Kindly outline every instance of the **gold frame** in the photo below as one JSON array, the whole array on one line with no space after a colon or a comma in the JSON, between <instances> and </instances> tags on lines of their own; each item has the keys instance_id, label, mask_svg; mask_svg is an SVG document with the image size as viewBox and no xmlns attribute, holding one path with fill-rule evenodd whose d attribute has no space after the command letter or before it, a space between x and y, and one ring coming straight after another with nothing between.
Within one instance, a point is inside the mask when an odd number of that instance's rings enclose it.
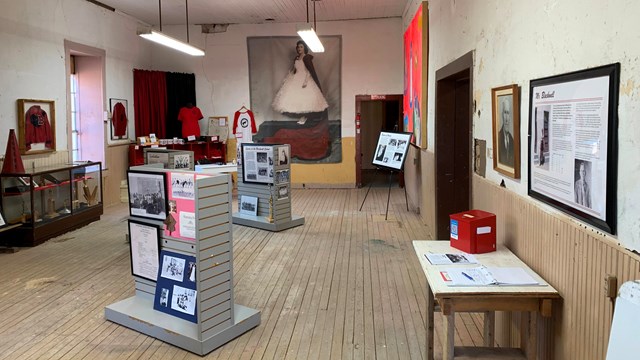
<instances>
[{"instance_id":1,"label":"gold frame","mask_svg":"<svg viewBox=\"0 0 640 360\"><path fill-rule=\"evenodd\" d=\"M493 157L493 169L500 173L515 179L520 179L521 142L520 135L520 105L519 86L515 84L493 88L491 91L492 107L492 119ZM501 109L500 107L501 97L508 97L501 101L506 101L511 104L511 120L513 127L512 134L513 145L506 141L501 144L500 134L502 130L502 118L500 113ZM506 139L508 135L503 135Z\"/></svg>"},{"instance_id":2,"label":"gold frame","mask_svg":"<svg viewBox=\"0 0 640 360\"><path fill-rule=\"evenodd\" d=\"M18 99L17 102L19 143L20 153L26 155L55 152L56 151L55 122L55 102L52 100ZM31 143L30 143L28 148L26 136L27 136L26 119L27 112L34 106L39 106L43 109L46 116L45 121L48 121L50 129L50 144L48 147L46 141L32 144L44 144L44 148L30 149Z\"/></svg>"}]
</instances>

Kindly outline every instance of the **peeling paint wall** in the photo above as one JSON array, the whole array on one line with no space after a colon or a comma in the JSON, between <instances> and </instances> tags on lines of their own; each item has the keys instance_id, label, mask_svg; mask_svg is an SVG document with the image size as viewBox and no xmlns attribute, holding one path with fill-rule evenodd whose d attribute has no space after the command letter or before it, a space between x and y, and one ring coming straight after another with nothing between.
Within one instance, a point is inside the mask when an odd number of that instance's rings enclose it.
<instances>
[{"instance_id":1,"label":"peeling paint wall","mask_svg":"<svg viewBox=\"0 0 640 360\"><path fill-rule=\"evenodd\" d=\"M521 179L516 180L503 176L492 169L492 159L487 157L486 179L497 184L504 178L507 189L526 197L528 178L527 152L529 81L535 79L617 62L621 62L621 79L619 109L618 235L611 239L635 250L640 250L640 187L637 179L640 172L640 159L637 155L640 136L637 115L640 111L640 36L637 17L640 12L640 2L629 0L604 1L556 0L524 1L486 0L429 0L430 32L428 102L428 129L430 150L433 150L434 138L435 71L470 51L474 51L473 97L476 107L473 118L473 137L486 140L488 147L492 147L491 122L491 88L511 84L518 84L521 88ZM409 0L403 18L403 30L407 25L420 2L416 0ZM546 211L553 214L556 210L539 203Z\"/></svg>"}]
</instances>

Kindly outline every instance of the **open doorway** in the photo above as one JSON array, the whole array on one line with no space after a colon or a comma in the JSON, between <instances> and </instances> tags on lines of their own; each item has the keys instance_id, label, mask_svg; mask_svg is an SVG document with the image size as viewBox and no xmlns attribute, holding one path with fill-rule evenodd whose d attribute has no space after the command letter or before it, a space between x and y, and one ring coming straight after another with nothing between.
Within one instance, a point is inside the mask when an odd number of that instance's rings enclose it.
<instances>
[{"instance_id":1,"label":"open doorway","mask_svg":"<svg viewBox=\"0 0 640 360\"><path fill-rule=\"evenodd\" d=\"M388 172L384 172L376 171L376 167L372 165L372 161L377 143L379 135L381 131L396 132L402 131L402 95L356 95L356 184L358 187L367 186L372 183L388 186ZM398 176L397 179L403 187L402 179Z\"/></svg>"},{"instance_id":2,"label":"open doorway","mask_svg":"<svg viewBox=\"0 0 640 360\"><path fill-rule=\"evenodd\" d=\"M446 66L436 71L435 148L435 162L436 184L435 194L436 208L436 239L448 239L450 234L449 215L455 213L469 210L471 202L471 168L472 124L472 78L473 54L470 52Z\"/></svg>"},{"instance_id":3,"label":"open doorway","mask_svg":"<svg viewBox=\"0 0 640 360\"><path fill-rule=\"evenodd\" d=\"M105 69L105 51L103 50L76 43L65 41L65 49L67 64L69 118L68 125L68 147L71 161L101 161L104 169L108 168L105 162L105 93L104 89Z\"/></svg>"}]
</instances>

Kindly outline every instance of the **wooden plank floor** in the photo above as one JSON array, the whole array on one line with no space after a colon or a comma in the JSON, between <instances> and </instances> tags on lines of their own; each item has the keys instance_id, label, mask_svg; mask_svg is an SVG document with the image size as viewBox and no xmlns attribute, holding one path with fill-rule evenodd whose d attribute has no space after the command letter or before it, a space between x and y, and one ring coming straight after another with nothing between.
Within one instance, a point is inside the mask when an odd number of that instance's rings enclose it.
<instances>
[{"instance_id":1,"label":"wooden plank floor","mask_svg":"<svg viewBox=\"0 0 640 360\"><path fill-rule=\"evenodd\" d=\"M417 214L406 211L403 189L392 188L388 220L384 220L387 197L387 187L372 187L362 211L358 210L367 189L344 189L292 190L294 214L305 216L306 225L276 233L234 225L234 280L235 302L261 311L261 325L207 355L208 359L426 359L425 331L426 281L414 253L411 239L427 239L427 233ZM14 254L0 254L0 359L197 359L201 357L105 320L103 307L134 295L133 282L130 272L129 247L125 240L127 209L123 204L108 208L100 221L53 239L35 248L24 248ZM456 345L482 345L482 323L478 314L463 314L456 319ZM441 319L436 315L436 359L441 357Z\"/></svg>"}]
</instances>

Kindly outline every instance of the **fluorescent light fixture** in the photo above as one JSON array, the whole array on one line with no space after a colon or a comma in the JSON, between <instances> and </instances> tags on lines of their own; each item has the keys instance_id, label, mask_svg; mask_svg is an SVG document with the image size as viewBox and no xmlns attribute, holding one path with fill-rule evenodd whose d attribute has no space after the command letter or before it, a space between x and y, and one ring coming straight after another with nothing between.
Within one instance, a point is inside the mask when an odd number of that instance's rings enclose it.
<instances>
[{"instance_id":1,"label":"fluorescent light fixture","mask_svg":"<svg viewBox=\"0 0 640 360\"><path fill-rule=\"evenodd\" d=\"M324 52L324 48L321 42L313 28L309 22L304 24L299 24L297 27L297 31L299 35L307 45L311 51L315 53L319 53Z\"/></svg>"},{"instance_id":2,"label":"fluorescent light fixture","mask_svg":"<svg viewBox=\"0 0 640 360\"><path fill-rule=\"evenodd\" d=\"M175 49L193 56L204 56L205 52L201 49L195 47L157 31L151 30L152 31L140 32L139 36L165 46Z\"/></svg>"}]
</instances>

